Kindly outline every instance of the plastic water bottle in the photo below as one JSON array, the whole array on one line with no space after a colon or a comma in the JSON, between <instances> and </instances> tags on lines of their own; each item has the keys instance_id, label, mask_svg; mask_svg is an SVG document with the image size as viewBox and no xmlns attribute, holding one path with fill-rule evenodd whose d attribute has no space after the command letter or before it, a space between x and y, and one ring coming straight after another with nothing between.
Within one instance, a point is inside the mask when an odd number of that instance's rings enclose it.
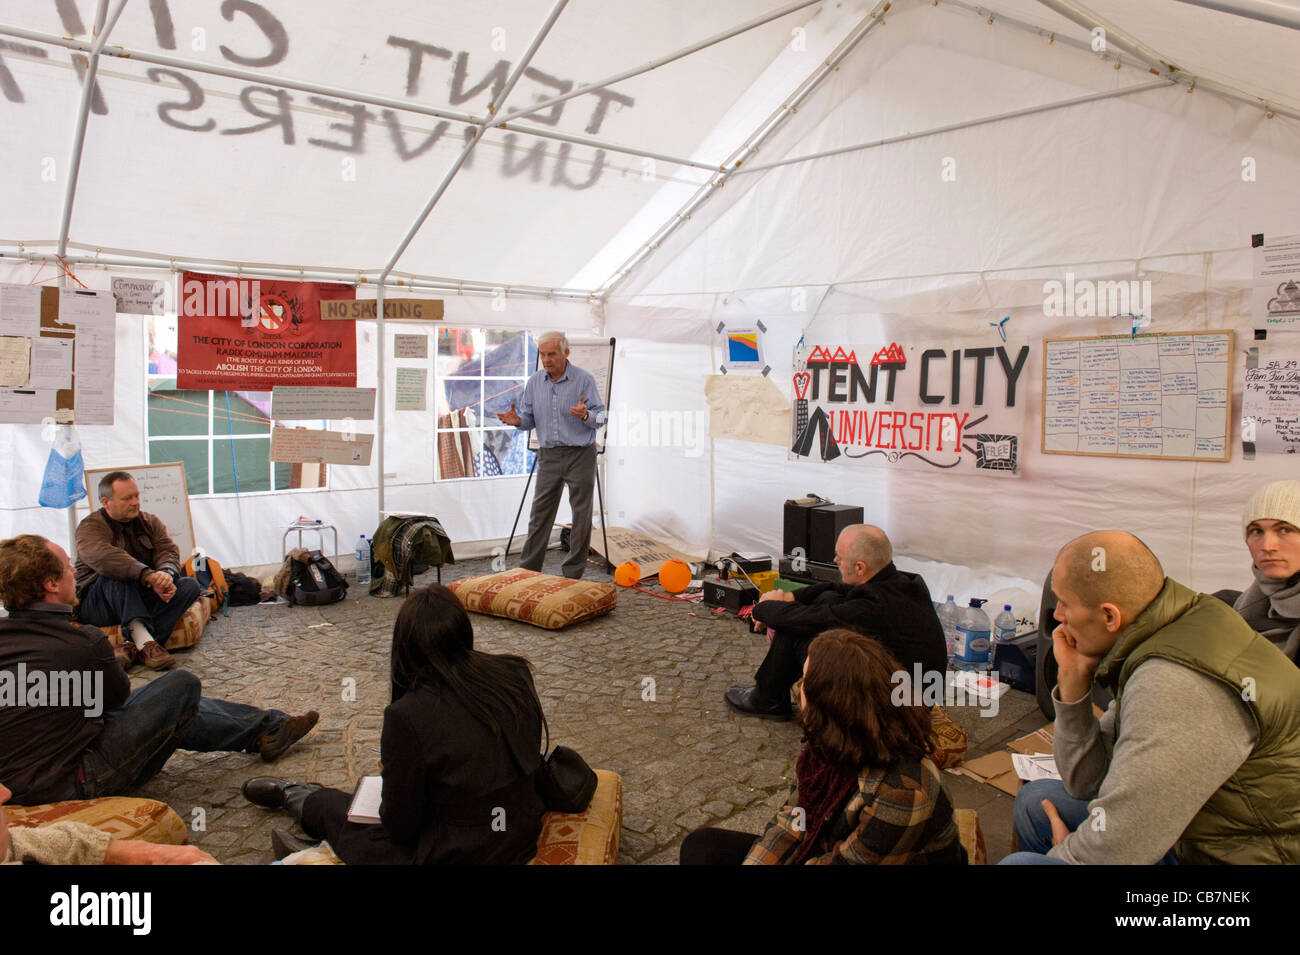
<instances>
[{"instance_id":1,"label":"plastic water bottle","mask_svg":"<svg viewBox=\"0 0 1300 955\"><path fill-rule=\"evenodd\" d=\"M948 594L946 602L937 609L937 614L944 632L947 651L947 655L950 659L954 655L957 633L957 621L961 610L955 603L954 595Z\"/></svg>"},{"instance_id":2,"label":"plastic water bottle","mask_svg":"<svg viewBox=\"0 0 1300 955\"><path fill-rule=\"evenodd\" d=\"M369 584L371 580L371 547L364 534L361 534L356 550L356 580L358 585Z\"/></svg>"},{"instance_id":3,"label":"plastic water bottle","mask_svg":"<svg viewBox=\"0 0 1300 955\"><path fill-rule=\"evenodd\" d=\"M981 608L986 601L978 598L971 598L968 607L961 611L957 624L957 638L955 642L953 661L957 668L971 670L983 670L988 669L991 631L991 626L988 616Z\"/></svg>"},{"instance_id":4,"label":"plastic water bottle","mask_svg":"<svg viewBox=\"0 0 1300 955\"><path fill-rule=\"evenodd\" d=\"M1004 610L994 619L989 655L990 667L996 664L996 653L999 646L1015 639L1017 627L1016 618L1012 612L1011 605L1004 605Z\"/></svg>"}]
</instances>

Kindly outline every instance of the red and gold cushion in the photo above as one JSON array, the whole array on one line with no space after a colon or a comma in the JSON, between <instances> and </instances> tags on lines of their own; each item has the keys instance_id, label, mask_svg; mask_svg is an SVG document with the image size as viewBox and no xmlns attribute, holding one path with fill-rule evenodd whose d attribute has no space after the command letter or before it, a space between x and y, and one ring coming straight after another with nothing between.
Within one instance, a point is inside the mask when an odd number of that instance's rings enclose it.
<instances>
[{"instance_id":1,"label":"red and gold cushion","mask_svg":"<svg viewBox=\"0 0 1300 955\"><path fill-rule=\"evenodd\" d=\"M182 845L188 843L188 833L182 818L166 804L155 800L126 797L105 797L96 799L66 801L27 807L5 804L4 812L10 828L30 828L52 823L69 821L83 823L110 834L116 839L136 839L157 844Z\"/></svg>"},{"instance_id":2,"label":"red and gold cushion","mask_svg":"<svg viewBox=\"0 0 1300 955\"><path fill-rule=\"evenodd\" d=\"M621 776L609 770L595 770L599 782L590 804L584 812L573 814L547 812L543 818L537 853L530 865L611 865L617 863L622 815L622 793Z\"/></svg>"},{"instance_id":3,"label":"red and gold cushion","mask_svg":"<svg viewBox=\"0 0 1300 955\"><path fill-rule=\"evenodd\" d=\"M191 605L175 626L165 646L169 650L185 649L196 645L212 613L208 599L200 598ZM110 644L116 648L122 644L121 628L117 626L105 626L100 628L109 638Z\"/></svg>"},{"instance_id":4,"label":"red and gold cushion","mask_svg":"<svg viewBox=\"0 0 1300 955\"><path fill-rule=\"evenodd\" d=\"M945 713L942 707L936 705L932 709L931 735L934 748L930 757L933 763L940 769L955 767L964 761L967 750L967 737L965 731Z\"/></svg>"},{"instance_id":5,"label":"red and gold cushion","mask_svg":"<svg viewBox=\"0 0 1300 955\"><path fill-rule=\"evenodd\" d=\"M612 584L571 579L519 569L451 581L447 586L455 593L466 610L516 620L552 630L609 613L617 605L617 588Z\"/></svg>"}]
</instances>

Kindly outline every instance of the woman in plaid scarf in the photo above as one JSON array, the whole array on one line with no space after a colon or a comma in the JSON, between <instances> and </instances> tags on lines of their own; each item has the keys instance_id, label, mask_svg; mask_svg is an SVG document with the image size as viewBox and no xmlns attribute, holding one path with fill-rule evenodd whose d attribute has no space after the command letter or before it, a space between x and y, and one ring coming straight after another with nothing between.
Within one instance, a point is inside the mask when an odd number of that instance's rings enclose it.
<instances>
[{"instance_id":1,"label":"woman in plaid scarf","mask_svg":"<svg viewBox=\"0 0 1300 955\"><path fill-rule=\"evenodd\" d=\"M796 781L786 802L761 837L722 829L701 829L688 836L681 849L682 864L965 864L967 858L958 837L951 804L941 786L939 771L930 759L930 716L927 707L905 703L897 706L893 698L902 666L877 640L840 628L822 634L810 645L801 693L799 721L807 736L796 765Z\"/></svg>"}]
</instances>

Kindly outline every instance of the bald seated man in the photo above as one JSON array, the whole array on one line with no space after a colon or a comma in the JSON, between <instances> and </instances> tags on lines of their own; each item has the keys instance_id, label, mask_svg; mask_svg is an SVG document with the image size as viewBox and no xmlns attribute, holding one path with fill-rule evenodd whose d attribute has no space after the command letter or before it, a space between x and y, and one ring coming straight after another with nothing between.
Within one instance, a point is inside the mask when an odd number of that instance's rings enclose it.
<instances>
[{"instance_id":1,"label":"bald seated man","mask_svg":"<svg viewBox=\"0 0 1300 955\"><path fill-rule=\"evenodd\" d=\"M1016 798L1015 821L1021 851L1002 861L1009 864L1050 863L1150 864L1159 863L1300 863L1300 671L1220 600L1194 592L1166 576L1156 556L1131 533L1101 530L1077 538L1062 548L1053 567L1052 588L1058 599L1052 649L1060 670L1055 691L1055 758L1063 779L1025 784ZM1112 691L1116 702L1098 719L1091 704L1094 680Z\"/></svg>"},{"instance_id":2,"label":"bald seated man","mask_svg":"<svg viewBox=\"0 0 1300 955\"><path fill-rule=\"evenodd\" d=\"M790 720L792 713L790 688L801 675L810 642L825 630L848 627L878 639L911 674L916 663L928 671L945 671L947 660L945 637L925 583L919 575L897 570L892 561L892 545L882 528L864 524L846 527L837 538L835 562L841 573L841 582L814 585L792 592L775 590L764 594L752 611L757 632L773 632L768 654L757 672L755 686L734 685L724 695L729 706L741 714L776 720Z\"/></svg>"}]
</instances>

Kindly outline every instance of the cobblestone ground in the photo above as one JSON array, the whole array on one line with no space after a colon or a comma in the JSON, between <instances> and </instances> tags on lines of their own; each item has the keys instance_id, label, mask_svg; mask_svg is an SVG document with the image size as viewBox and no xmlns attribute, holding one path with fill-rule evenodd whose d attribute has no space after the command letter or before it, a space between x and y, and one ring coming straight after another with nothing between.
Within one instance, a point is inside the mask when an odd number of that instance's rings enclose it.
<instances>
[{"instance_id":1,"label":"cobblestone ground","mask_svg":"<svg viewBox=\"0 0 1300 955\"><path fill-rule=\"evenodd\" d=\"M711 608L620 589L618 608L610 615L556 632L473 614L477 648L489 651L518 653L531 661L553 739L578 749L591 765L621 773L624 786L624 826L621 836L620 863L674 864L682 837L698 826L715 825L758 832L779 806L792 778L801 735L793 724L738 717L721 700L728 685L750 681L766 650L766 638L752 635L732 613L711 614ZM301 713L315 708L322 716L315 730L272 767L249 754L177 752L156 778L136 794L166 801L191 825L191 841L226 864L263 864L271 862L270 831L291 826L289 816L249 805L239 791L244 779L267 773L351 790L360 776L376 772L382 713L389 700L388 671L391 627L401 601L354 595L345 601L319 608L272 605L237 608L211 622L198 648L176 654L180 663L202 679L205 695ZM1012 692L1002 698L997 718L984 718L973 708L951 712L971 736L971 756L985 752L1044 723L1030 695ZM1008 852L1012 799L988 786L947 774L944 783L957 806L979 809L992 861ZM443 568L444 581L491 571L485 558ZM589 579L611 579L592 565ZM416 579L417 586L436 579L432 571Z\"/></svg>"}]
</instances>

